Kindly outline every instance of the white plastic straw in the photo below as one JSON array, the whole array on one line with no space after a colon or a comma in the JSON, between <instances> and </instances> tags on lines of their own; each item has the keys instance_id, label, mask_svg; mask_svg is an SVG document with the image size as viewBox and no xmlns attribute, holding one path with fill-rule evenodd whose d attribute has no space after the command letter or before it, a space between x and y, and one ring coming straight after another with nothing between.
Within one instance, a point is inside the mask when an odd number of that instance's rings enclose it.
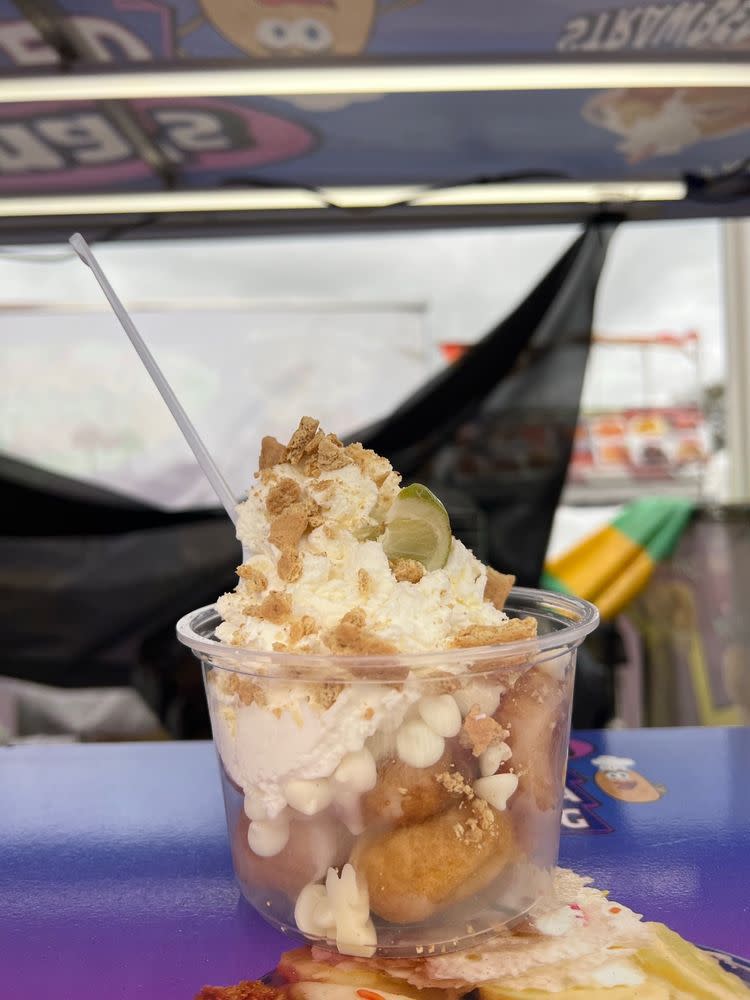
<instances>
[{"instance_id":1,"label":"white plastic straw","mask_svg":"<svg viewBox=\"0 0 750 1000\"><path fill-rule=\"evenodd\" d=\"M125 308L107 279L89 246L80 234L76 233L69 238L69 243L83 262L90 268L120 323L173 416L205 475L233 523L237 522L236 501L228 484L203 443L193 425Z\"/></svg>"}]
</instances>

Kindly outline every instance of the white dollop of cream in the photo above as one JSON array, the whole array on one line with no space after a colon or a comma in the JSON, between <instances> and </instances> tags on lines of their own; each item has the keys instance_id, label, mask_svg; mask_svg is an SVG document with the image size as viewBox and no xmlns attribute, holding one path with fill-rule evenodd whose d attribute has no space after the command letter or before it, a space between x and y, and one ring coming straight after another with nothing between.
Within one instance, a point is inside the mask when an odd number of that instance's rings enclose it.
<instances>
[{"instance_id":1,"label":"white dollop of cream","mask_svg":"<svg viewBox=\"0 0 750 1000\"><path fill-rule=\"evenodd\" d=\"M291 598L293 615L297 618L307 615L317 623L317 632L299 643L299 652L326 652L323 635L354 607L364 610L368 632L392 643L401 653L444 650L458 630L475 625L494 625L506 621L506 615L484 600L487 568L459 541L454 538L445 567L426 573L418 583L396 580L379 539L366 536L377 532L388 508L398 494L398 475L390 471L380 487L355 464L321 474L316 480L307 479L296 467L285 464L274 467L277 477L292 479L320 506L323 523L306 533L297 549L302 561L302 574L291 583L278 576L277 565L280 553L269 540L271 520L265 503L275 479L258 480L238 509L237 534L247 555L245 560L265 576L268 590L282 591ZM222 595L215 604L224 621L215 629L219 640L259 650L271 651L276 644L289 642L289 623L274 624L246 612L247 605L260 602L262 594L249 599L241 580L235 592ZM364 571L368 582L364 589L360 583Z\"/></svg>"}]
</instances>

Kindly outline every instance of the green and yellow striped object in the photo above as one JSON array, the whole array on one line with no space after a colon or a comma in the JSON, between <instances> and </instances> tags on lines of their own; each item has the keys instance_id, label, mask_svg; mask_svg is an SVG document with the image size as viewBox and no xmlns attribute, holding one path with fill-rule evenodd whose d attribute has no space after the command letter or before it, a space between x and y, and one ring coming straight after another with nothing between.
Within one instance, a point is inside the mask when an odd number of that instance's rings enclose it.
<instances>
[{"instance_id":1,"label":"green and yellow striped object","mask_svg":"<svg viewBox=\"0 0 750 1000\"><path fill-rule=\"evenodd\" d=\"M547 562L542 579L542 587L582 598L596 604L603 619L613 618L631 602L646 585L658 563L671 555L690 519L695 505L690 500L654 497L639 499L627 505L611 523L593 533L558 557Z\"/></svg>"}]
</instances>

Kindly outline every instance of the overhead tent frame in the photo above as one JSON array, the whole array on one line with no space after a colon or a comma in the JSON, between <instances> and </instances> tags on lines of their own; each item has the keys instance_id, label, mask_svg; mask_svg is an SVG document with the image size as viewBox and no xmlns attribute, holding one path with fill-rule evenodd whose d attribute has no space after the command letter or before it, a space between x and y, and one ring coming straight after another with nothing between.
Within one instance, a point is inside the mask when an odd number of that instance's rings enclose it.
<instances>
[{"instance_id":1,"label":"overhead tent frame","mask_svg":"<svg viewBox=\"0 0 750 1000\"><path fill-rule=\"evenodd\" d=\"M713 89L750 87L750 60L703 51L698 59L666 54L657 57L628 56L606 57L557 54L553 56L528 58L457 59L449 56L439 59L414 58L307 60L301 65L240 66L196 62L188 69L165 68L158 70L128 69L102 72L89 66L65 74L25 70L5 77L0 84L0 104L44 101L127 100L151 97L278 97L308 95L334 95L579 90L636 87L640 89L709 87Z\"/></svg>"},{"instance_id":2,"label":"overhead tent frame","mask_svg":"<svg viewBox=\"0 0 750 1000\"><path fill-rule=\"evenodd\" d=\"M611 53L562 52L471 57L376 56L279 62L192 60L188 63L160 58L157 70L150 62L109 63L77 29L73 19L53 0L16 0L14 5L59 57L58 69L16 67L0 79L0 109L53 101L57 106L92 101L117 123L159 182L158 190L20 193L0 197L0 239L7 242L60 240L79 219L84 219L88 238L217 235L360 229L364 225L373 229L590 221L601 213L636 219L696 217L743 212L742 200L750 212L750 189L742 185L714 193L711 185L653 170L647 179L635 177L582 179L526 177L515 172L499 177L458 177L444 184L296 186L287 182L248 178L246 188L233 182L231 187L181 187L178 171L126 102L137 100L235 97L290 98L299 95L375 95L511 93L522 94L621 88L652 90L671 88L750 89L750 60L737 52L710 49ZM300 164L300 180L305 178L305 163Z\"/></svg>"}]
</instances>

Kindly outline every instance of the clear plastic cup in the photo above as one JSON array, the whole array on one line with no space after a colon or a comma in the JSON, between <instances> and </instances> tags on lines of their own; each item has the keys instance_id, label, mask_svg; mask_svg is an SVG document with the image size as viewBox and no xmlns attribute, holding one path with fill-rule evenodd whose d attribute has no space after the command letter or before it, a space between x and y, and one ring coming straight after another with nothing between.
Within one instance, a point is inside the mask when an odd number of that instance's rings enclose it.
<instances>
[{"instance_id":1,"label":"clear plastic cup","mask_svg":"<svg viewBox=\"0 0 750 1000\"><path fill-rule=\"evenodd\" d=\"M591 604L554 593L518 588L512 590L505 609L512 618L535 617L538 636L504 644L408 655L370 656L299 655L235 648L212 638L220 618L212 606L185 615L176 626L179 639L201 660L215 744L219 761L234 869L242 894L273 925L343 954L398 956L445 952L467 947L528 911L549 886L557 858L577 646L597 625L598 613Z\"/></svg>"}]
</instances>

